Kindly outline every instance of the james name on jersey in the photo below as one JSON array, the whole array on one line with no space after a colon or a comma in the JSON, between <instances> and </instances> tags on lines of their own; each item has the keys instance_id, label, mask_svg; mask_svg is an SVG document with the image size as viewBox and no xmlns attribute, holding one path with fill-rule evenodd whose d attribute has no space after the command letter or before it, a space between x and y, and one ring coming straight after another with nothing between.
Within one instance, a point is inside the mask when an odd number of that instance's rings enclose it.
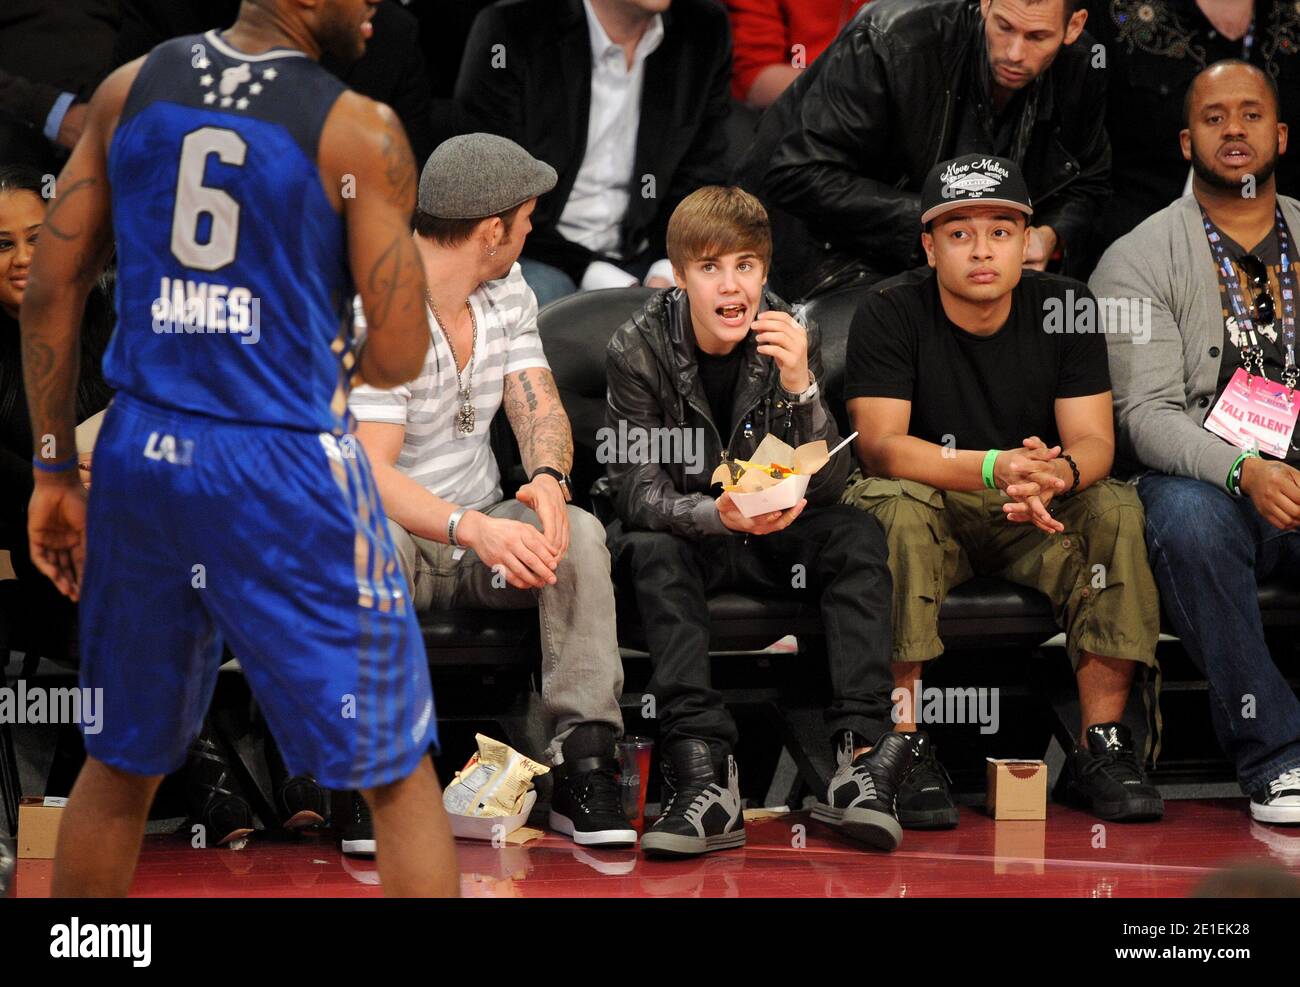
<instances>
[{"instance_id":1,"label":"james name on jersey","mask_svg":"<svg viewBox=\"0 0 1300 987\"><path fill-rule=\"evenodd\" d=\"M155 334L226 333L240 335L242 344L255 344L260 338L260 300L244 287L175 278L162 277L159 292L151 307L153 330Z\"/></svg>"}]
</instances>

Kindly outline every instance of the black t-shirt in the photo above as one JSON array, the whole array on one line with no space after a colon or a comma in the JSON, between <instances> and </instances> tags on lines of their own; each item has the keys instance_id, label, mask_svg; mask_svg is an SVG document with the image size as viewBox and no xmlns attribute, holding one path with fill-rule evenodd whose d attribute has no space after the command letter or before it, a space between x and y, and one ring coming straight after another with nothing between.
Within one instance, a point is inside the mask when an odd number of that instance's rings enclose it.
<instances>
[{"instance_id":1,"label":"black t-shirt","mask_svg":"<svg viewBox=\"0 0 1300 987\"><path fill-rule=\"evenodd\" d=\"M744 345L738 345L725 355L710 355L697 347L695 352L700 380L706 395L712 416L725 445L731 429L735 392L744 357Z\"/></svg>"},{"instance_id":2,"label":"black t-shirt","mask_svg":"<svg viewBox=\"0 0 1300 987\"><path fill-rule=\"evenodd\" d=\"M1014 448L1034 434L1051 446L1058 442L1054 400L1103 393L1110 389L1106 344L1098 330L1095 306L1089 332L1049 331L1049 327L1083 326L1083 320L1069 317L1083 305L1095 305L1087 286L1072 279L1026 270L1014 292L1008 321L994 334L982 337L963 330L948 320L941 303L933 270L920 268L879 283L854 316L847 348L844 397L887 397L911 401L909 435L961 449ZM1060 319L1048 320L1048 313L1059 313Z\"/></svg>"},{"instance_id":3,"label":"black t-shirt","mask_svg":"<svg viewBox=\"0 0 1300 987\"><path fill-rule=\"evenodd\" d=\"M1285 364L1285 345L1283 337L1281 267L1280 246L1275 228L1266 238L1251 251L1247 251L1224 234L1222 230L1217 230L1228 255L1233 261L1244 301L1249 306L1257 292L1236 260L1246 253L1253 253L1267 267L1267 276L1275 310L1275 319L1272 325L1256 325L1256 338L1263 351L1265 376L1274 383L1280 382ZM1220 298L1224 323L1223 351L1216 391L1209 408L1214 407L1237 369L1242 367L1239 345L1242 341L1243 331L1237 322L1227 290L1220 284ZM1296 440L1293 436L1292 447L1285 460L1290 464L1300 468L1300 451L1295 448Z\"/></svg>"}]
</instances>

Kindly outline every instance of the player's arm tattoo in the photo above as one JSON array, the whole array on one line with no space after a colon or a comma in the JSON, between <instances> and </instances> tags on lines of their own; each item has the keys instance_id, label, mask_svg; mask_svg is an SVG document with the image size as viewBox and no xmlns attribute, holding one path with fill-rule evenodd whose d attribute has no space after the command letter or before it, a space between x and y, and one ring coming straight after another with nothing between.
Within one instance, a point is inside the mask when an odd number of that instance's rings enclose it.
<instances>
[{"instance_id":1,"label":"player's arm tattoo","mask_svg":"<svg viewBox=\"0 0 1300 987\"><path fill-rule=\"evenodd\" d=\"M415 161L408 142L403 133L396 133L391 129L384 133L381 154L389 200L395 205L406 209L414 199L415 179Z\"/></svg>"},{"instance_id":2,"label":"player's arm tattoo","mask_svg":"<svg viewBox=\"0 0 1300 987\"><path fill-rule=\"evenodd\" d=\"M519 445L525 471L529 476L540 466L551 466L567 473L572 467L573 447L571 427L550 371L541 367L531 368L508 375L505 380L503 405Z\"/></svg>"},{"instance_id":3,"label":"player's arm tattoo","mask_svg":"<svg viewBox=\"0 0 1300 987\"><path fill-rule=\"evenodd\" d=\"M102 269L112 250L111 230L83 221L79 225L64 216L88 194L98 191L100 180L92 175L71 183L58 195L45 216L42 231L52 239L48 251L71 262L55 260L56 268L68 272L67 279L58 289L48 284L49 275L39 268L28 287L21 334L23 371L36 455L51 459L62 459L74 452L75 392L79 370L79 331L85 292L69 291L69 284L87 288Z\"/></svg>"},{"instance_id":4,"label":"player's arm tattoo","mask_svg":"<svg viewBox=\"0 0 1300 987\"><path fill-rule=\"evenodd\" d=\"M85 177L60 190L44 217L41 232L70 245L74 256L72 279L78 282L89 282L97 277L107 262L111 249L111 243L103 233L88 236L84 224L74 229L68 229L62 214L80 198L98 188L99 180L94 177Z\"/></svg>"},{"instance_id":5,"label":"player's arm tattoo","mask_svg":"<svg viewBox=\"0 0 1300 987\"><path fill-rule=\"evenodd\" d=\"M406 317L419 297L420 256L410 234L400 230L372 264L365 280L369 288L367 318L370 332L381 332L395 319Z\"/></svg>"}]
</instances>

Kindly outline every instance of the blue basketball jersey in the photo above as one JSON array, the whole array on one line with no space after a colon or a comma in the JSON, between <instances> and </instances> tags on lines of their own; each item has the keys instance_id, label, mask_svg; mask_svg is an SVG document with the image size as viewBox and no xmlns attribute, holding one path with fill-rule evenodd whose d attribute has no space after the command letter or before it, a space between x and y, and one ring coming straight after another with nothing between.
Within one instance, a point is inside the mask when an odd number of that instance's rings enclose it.
<instances>
[{"instance_id":1,"label":"blue basketball jersey","mask_svg":"<svg viewBox=\"0 0 1300 987\"><path fill-rule=\"evenodd\" d=\"M117 326L105 357L105 378L116 388L160 405L225 420L337 433L348 431L347 385L353 363L350 301L353 294L344 221L326 196L318 164L318 146L325 119L346 86L301 52L279 48L257 56L238 52L213 32L165 41L147 56L131 89L109 150L109 178L118 257Z\"/></svg>"}]
</instances>

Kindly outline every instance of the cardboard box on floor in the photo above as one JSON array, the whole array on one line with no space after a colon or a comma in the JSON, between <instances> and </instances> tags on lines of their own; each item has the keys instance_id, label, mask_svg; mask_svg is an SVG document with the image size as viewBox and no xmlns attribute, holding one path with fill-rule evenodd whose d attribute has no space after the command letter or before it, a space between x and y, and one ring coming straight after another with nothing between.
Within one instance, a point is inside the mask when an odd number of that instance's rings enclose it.
<instances>
[{"instance_id":1,"label":"cardboard box on floor","mask_svg":"<svg viewBox=\"0 0 1300 987\"><path fill-rule=\"evenodd\" d=\"M988 758L986 802L989 813L995 820L1046 820L1047 773L1046 761L1039 760L1001 759Z\"/></svg>"},{"instance_id":2,"label":"cardboard box on floor","mask_svg":"<svg viewBox=\"0 0 1300 987\"><path fill-rule=\"evenodd\" d=\"M18 859L54 859L59 827L67 802L67 798L45 797L22 797L19 804L17 840L18 848L17 853Z\"/></svg>"}]
</instances>

